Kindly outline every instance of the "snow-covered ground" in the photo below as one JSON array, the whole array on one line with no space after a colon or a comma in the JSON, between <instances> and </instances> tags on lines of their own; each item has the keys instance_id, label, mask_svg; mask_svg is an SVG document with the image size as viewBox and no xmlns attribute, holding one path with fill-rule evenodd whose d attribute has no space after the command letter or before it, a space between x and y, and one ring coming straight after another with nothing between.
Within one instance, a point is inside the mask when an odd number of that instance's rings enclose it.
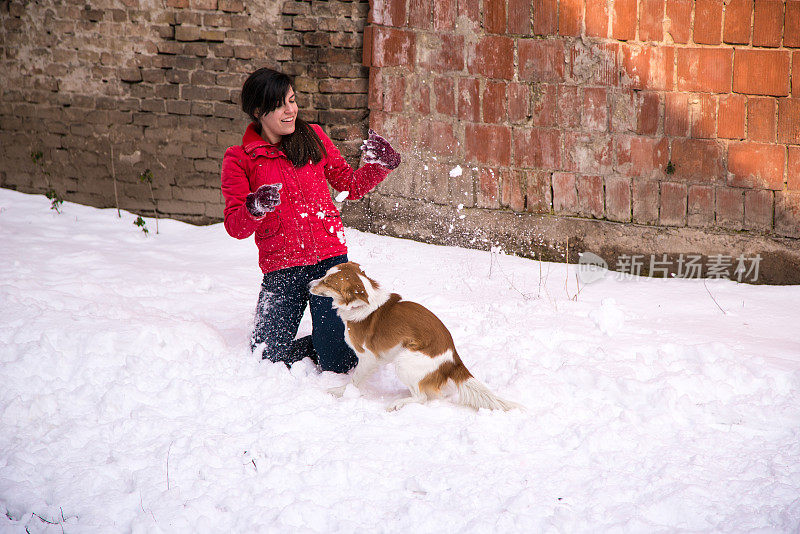
<instances>
[{"instance_id":1,"label":"snow-covered ground","mask_svg":"<svg viewBox=\"0 0 800 534\"><path fill-rule=\"evenodd\" d=\"M432 309L449 326L469 370L502 396L526 404L527 412L474 412L444 399L387 414L384 405L406 393L389 368L378 374L361 394L335 398L325 390L344 383L345 377L319 372L306 360L290 369L251 357L247 342L260 281L254 243L228 238L222 226L196 227L173 221L148 221L149 237L132 224L133 215L66 203L58 215L44 198L0 189L0 531L7 532L516 532L798 532L800 521L800 287L751 286L726 281L621 279L613 273L577 292L573 266L541 263L500 254L443 247L349 231L350 256L383 285ZM307 316L300 333L311 331Z\"/></svg>"}]
</instances>

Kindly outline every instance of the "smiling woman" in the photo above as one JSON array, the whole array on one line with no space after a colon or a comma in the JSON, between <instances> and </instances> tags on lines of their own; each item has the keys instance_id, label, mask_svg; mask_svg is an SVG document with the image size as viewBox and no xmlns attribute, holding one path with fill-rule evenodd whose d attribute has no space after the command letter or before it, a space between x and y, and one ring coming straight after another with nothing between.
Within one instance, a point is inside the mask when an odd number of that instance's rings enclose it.
<instances>
[{"instance_id":1,"label":"smiling woman","mask_svg":"<svg viewBox=\"0 0 800 534\"><path fill-rule=\"evenodd\" d=\"M241 96L242 109L252 121L244 133L242 144L228 148L223 159L221 183L225 201L224 224L228 234L240 240L254 235L259 252L259 264L264 274L250 347L264 358L289 364L309 356L323 370L346 372L356 364L356 356L344 341L344 325L331 306L331 299L309 294L309 281L322 277L330 267L348 261L341 216L331 199L328 185L354 199L362 198L400 164L400 156L384 138L372 132L362 146L364 164L356 171L348 164L319 125L307 123L299 118L291 77L271 69L261 68L252 73L243 84ZM313 326L312 335L294 340L306 305L310 305Z\"/></svg>"}]
</instances>

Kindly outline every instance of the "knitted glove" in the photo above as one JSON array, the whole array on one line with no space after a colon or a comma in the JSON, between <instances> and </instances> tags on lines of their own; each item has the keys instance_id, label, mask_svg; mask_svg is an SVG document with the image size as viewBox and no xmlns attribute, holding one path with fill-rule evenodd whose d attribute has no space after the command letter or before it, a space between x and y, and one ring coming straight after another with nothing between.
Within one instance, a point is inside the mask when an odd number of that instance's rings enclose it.
<instances>
[{"instance_id":1,"label":"knitted glove","mask_svg":"<svg viewBox=\"0 0 800 534\"><path fill-rule=\"evenodd\" d=\"M277 206L280 205L280 191L282 188L282 183L276 183L274 184L265 184L258 188L256 192L248 194L245 201L245 206L252 216L257 217L263 217L266 213L274 211Z\"/></svg>"},{"instance_id":2,"label":"knitted glove","mask_svg":"<svg viewBox=\"0 0 800 534\"><path fill-rule=\"evenodd\" d=\"M360 148L363 153L363 159L365 163L377 163L391 170L400 165L401 161L401 157L399 153L393 149L389 142L370 128L368 139L364 141Z\"/></svg>"}]
</instances>

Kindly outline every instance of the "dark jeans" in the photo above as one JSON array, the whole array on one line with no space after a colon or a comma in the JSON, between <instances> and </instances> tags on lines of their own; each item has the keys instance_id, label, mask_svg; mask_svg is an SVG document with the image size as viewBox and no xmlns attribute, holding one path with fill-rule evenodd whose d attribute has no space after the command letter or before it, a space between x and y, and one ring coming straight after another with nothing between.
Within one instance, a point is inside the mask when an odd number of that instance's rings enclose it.
<instances>
[{"instance_id":1,"label":"dark jeans","mask_svg":"<svg viewBox=\"0 0 800 534\"><path fill-rule=\"evenodd\" d=\"M311 294L308 289L310 281L323 277L332 266L348 261L346 254L321 261L316 265L292 267L264 274L256 312L254 331L251 340L251 351L262 350L262 358L275 362L282 361L288 365L307 357L318 363L322 370L345 373L356 365L357 357L344 340L344 325L332 306L332 299ZM313 327L311 336L295 339L305 308L309 303Z\"/></svg>"}]
</instances>

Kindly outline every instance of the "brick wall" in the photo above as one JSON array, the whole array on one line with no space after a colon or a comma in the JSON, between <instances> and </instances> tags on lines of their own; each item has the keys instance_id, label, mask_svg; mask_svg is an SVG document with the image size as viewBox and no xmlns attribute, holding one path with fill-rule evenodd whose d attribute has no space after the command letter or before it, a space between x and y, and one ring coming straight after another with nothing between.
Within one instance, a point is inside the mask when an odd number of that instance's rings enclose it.
<instances>
[{"instance_id":1,"label":"brick wall","mask_svg":"<svg viewBox=\"0 0 800 534\"><path fill-rule=\"evenodd\" d=\"M84 5L54 1L26 2L15 0L0 2L0 68L0 186L40 194L52 188L65 199L102 207L115 206L114 174L120 208L152 215L153 205L148 188L137 179L146 168L152 171L155 198L159 214L199 223L218 221L223 213L218 174L225 147L238 143L248 121L238 106L238 92L248 72L265 65L295 75L303 119L320 122L352 163L356 163L358 141L366 131L367 69L361 65L363 32L368 6L367 1L169 0L101 0ZM42 153L39 166L32 161L31 153Z\"/></svg>"},{"instance_id":2,"label":"brick wall","mask_svg":"<svg viewBox=\"0 0 800 534\"><path fill-rule=\"evenodd\" d=\"M613 244L596 235L594 241L609 260L618 252L673 253L680 251L731 253L776 247L786 253L771 260L777 269L795 269L791 276L800 282L800 259L795 255L800 235L800 1L690 0L484 0L480 1L374 0L365 41L365 64L370 65L370 120L375 129L390 132L408 154L406 165L382 185L369 206L371 213L413 233L395 214L397 199L409 201L402 210L413 214L419 200L462 209L450 210L448 225L418 231L442 242L475 240L474 226L469 228L470 207L518 216L496 219L536 232L536 221L549 216L571 221L571 229L509 245L516 252L532 255L543 246L554 256L563 256L566 239L580 244L587 234L607 234L608 224L587 224L593 220L628 224L630 238ZM670 248L641 236L645 226L673 236ZM502 241L503 228L479 231L483 248ZM753 239L722 242L715 234L741 235L743 231Z\"/></svg>"}]
</instances>

